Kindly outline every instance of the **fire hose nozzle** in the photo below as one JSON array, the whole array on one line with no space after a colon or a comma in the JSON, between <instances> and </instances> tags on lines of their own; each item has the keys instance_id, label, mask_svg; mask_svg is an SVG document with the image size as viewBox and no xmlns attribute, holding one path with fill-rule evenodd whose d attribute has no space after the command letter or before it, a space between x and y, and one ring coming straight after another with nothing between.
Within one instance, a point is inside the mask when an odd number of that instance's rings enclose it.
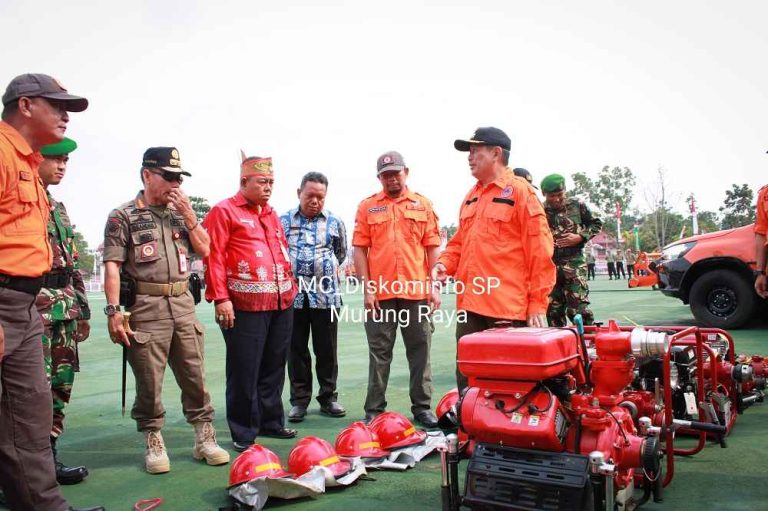
<instances>
[{"instance_id":1,"label":"fire hose nozzle","mask_svg":"<svg viewBox=\"0 0 768 511\"><path fill-rule=\"evenodd\" d=\"M454 455L458 454L458 447L459 443L457 434L451 433L446 435L447 445L447 449L449 454Z\"/></svg>"},{"instance_id":2,"label":"fire hose nozzle","mask_svg":"<svg viewBox=\"0 0 768 511\"><path fill-rule=\"evenodd\" d=\"M669 343L669 339L666 333L648 331L642 328L636 328L631 331L630 340L632 354L638 357L647 358L664 355L668 349Z\"/></svg>"}]
</instances>

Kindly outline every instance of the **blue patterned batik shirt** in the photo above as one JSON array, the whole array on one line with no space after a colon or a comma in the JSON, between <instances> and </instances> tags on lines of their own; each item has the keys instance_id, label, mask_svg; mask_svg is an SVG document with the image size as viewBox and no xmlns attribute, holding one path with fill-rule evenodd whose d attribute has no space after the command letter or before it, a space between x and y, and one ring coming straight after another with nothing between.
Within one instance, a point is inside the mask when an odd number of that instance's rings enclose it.
<instances>
[{"instance_id":1,"label":"blue patterned batik shirt","mask_svg":"<svg viewBox=\"0 0 768 511\"><path fill-rule=\"evenodd\" d=\"M289 245L289 258L299 285L299 291L294 301L294 308L304 308L305 300L309 300L309 308L339 308L341 304L340 284L338 273L339 266L345 260L347 251L347 239L345 226L342 220L325 209L313 218L305 217L297 207L282 215L281 220Z\"/></svg>"}]
</instances>

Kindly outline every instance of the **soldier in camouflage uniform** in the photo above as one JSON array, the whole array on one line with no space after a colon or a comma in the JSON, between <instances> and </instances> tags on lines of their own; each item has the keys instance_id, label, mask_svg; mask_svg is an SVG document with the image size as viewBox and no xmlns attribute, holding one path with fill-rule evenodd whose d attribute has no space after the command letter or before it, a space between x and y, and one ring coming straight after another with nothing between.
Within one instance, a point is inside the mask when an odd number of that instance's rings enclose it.
<instances>
[{"instance_id":1,"label":"soldier in camouflage uniform","mask_svg":"<svg viewBox=\"0 0 768 511\"><path fill-rule=\"evenodd\" d=\"M587 205L578 199L565 197L565 178L555 173L544 178L541 183L541 189L545 196L545 213L555 241L553 260L557 268L557 281L550 295L550 302L547 313L549 326L561 327L567 325L566 315L571 321L576 314L581 314L585 324L592 324L595 318L589 307L588 288L586 281L586 262L583 250L585 244L602 230L602 220L592 214Z\"/></svg>"},{"instance_id":2,"label":"soldier in camouflage uniform","mask_svg":"<svg viewBox=\"0 0 768 511\"><path fill-rule=\"evenodd\" d=\"M51 438L58 484L75 484L80 482L89 474L85 466L68 467L57 460L56 441L63 431L64 409L70 399L75 373L79 371L77 344L88 338L90 331L90 312L82 276L78 268L78 254L74 241L74 231L63 203L55 201L48 190L49 185L58 185L64 177L69 155L77 146L73 140L65 138L60 142L42 147L40 151L44 158L39 168L39 175L46 190L51 208L47 229L52 252L52 270L44 276L43 286L36 299L36 305L44 326L43 338L44 364L51 387L53 403L53 419Z\"/></svg>"}]
</instances>

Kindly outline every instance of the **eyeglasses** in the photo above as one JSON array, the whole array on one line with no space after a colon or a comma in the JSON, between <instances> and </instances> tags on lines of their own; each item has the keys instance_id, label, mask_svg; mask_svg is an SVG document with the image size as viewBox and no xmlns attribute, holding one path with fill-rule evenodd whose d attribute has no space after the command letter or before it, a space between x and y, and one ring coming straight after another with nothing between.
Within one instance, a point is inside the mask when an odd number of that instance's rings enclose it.
<instances>
[{"instance_id":1,"label":"eyeglasses","mask_svg":"<svg viewBox=\"0 0 768 511\"><path fill-rule=\"evenodd\" d=\"M153 174L160 176L167 182L172 182L176 181L183 184L183 177L181 173L173 172L162 170L151 169L147 169Z\"/></svg>"}]
</instances>

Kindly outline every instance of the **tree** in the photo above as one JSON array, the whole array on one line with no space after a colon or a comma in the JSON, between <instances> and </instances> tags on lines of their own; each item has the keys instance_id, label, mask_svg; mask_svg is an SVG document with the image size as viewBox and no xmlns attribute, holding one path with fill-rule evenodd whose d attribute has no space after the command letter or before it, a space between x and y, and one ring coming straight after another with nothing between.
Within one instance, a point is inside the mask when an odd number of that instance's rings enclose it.
<instances>
[{"instance_id":1,"label":"tree","mask_svg":"<svg viewBox=\"0 0 768 511\"><path fill-rule=\"evenodd\" d=\"M639 230L640 250L647 252L654 252L661 249L667 244L678 239L683 231L683 227L686 226L686 230L684 236L690 235L691 226L689 221L680 214L667 209L666 211L655 211L647 214L640 225ZM658 226L660 219L663 219L665 231L663 239L659 234Z\"/></svg>"},{"instance_id":2,"label":"tree","mask_svg":"<svg viewBox=\"0 0 768 511\"><path fill-rule=\"evenodd\" d=\"M201 223L209 211L210 211L211 207L208 203L207 199L201 197L193 196L189 196L190 203L197 216L197 220Z\"/></svg>"},{"instance_id":3,"label":"tree","mask_svg":"<svg viewBox=\"0 0 768 511\"><path fill-rule=\"evenodd\" d=\"M720 230L720 222L717 213L712 211L701 211L703 212L698 212L697 217L699 228L701 234L713 232Z\"/></svg>"},{"instance_id":4,"label":"tree","mask_svg":"<svg viewBox=\"0 0 768 511\"><path fill-rule=\"evenodd\" d=\"M604 223L603 231L612 234L616 233L616 204L619 203L622 213L621 219L623 226L633 225L635 218L625 213L631 207L636 179L632 171L627 167L611 167L606 165L599 172L596 179L591 179L585 172L577 172L571 175L573 183L573 189L566 192L569 197L579 196L589 201L597 209L596 214L601 217Z\"/></svg>"},{"instance_id":5,"label":"tree","mask_svg":"<svg viewBox=\"0 0 768 511\"><path fill-rule=\"evenodd\" d=\"M651 212L646 221L649 225L655 241L654 248L662 248L672 241L678 239L682 228L682 215L673 212L669 205L670 202L676 202L674 193L670 193L669 186L666 179L666 171L663 167L659 167L657 171L658 180L653 187L648 187L645 191L645 198Z\"/></svg>"},{"instance_id":6,"label":"tree","mask_svg":"<svg viewBox=\"0 0 768 511\"><path fill-rule=\"evenodd\" d=\"M721 225L721 229L729 229L750 224L755 221L755 212L752 206L754 195L747 183L740 186L733 184L731 190L726 190L726 197L723 206L718 209L723 215Z\"/></svg>"},{"instance_id":7,"label":"tree","mask_svg":"<svg viewBox=\"0 0 768 511\"><path fill-rule=\"evenodd\" d=\"M74 231L74 241L79 257L79 268L84 275L90 275L93 273L94 257L89 251L87 242L80 232Z\"/></svg>"},{"instance_id":8,"label":"tree","mask_svg":"<svg viewBox=\"0 0 768 511\"><path fill-rule=\"evenodd\" d=\"M456 232L458 228L453 222L450 226L442 226L440 230L445 229L447 233L447 239L450 240Z\"/></svg>"}]
</instances>

